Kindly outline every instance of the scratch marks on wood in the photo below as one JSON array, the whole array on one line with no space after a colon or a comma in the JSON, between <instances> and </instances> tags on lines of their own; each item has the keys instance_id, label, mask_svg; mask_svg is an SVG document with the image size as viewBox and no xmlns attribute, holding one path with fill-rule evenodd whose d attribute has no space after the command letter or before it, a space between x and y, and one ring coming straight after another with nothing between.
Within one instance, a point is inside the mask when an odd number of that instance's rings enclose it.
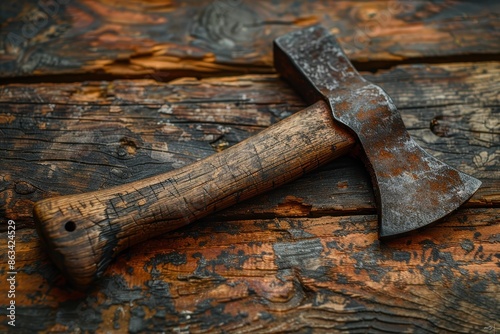
<instances>
[{"instance_id":1,"label":"scratch marks on wood","mask_svg":"<svg viewBox=\"0 0 500 334\"><path fill-rule=\"evenodd\" d=\"M186 71L199 73L232 71L242 73L253 72L268 73L272 70L271 43L274 38L292 30L319 22L336 31L352 60L358 61L358 65L373 68L378 65L418 59L450 58L461 61L470 54L480 59L493 59L499 52L497 37L494 33L495 7L492 3L487 6L466 5L459 3L407 5L400 1L382 2L360 6L356 1L343 1L339 2L319 1L290 5L285 3L269 5L266 1L214 0L184 4L170 1L160 5L143 2L117 5L111 2L88 1L82 2L24 0L12 8L9 1L2 10L10 15L0 27L0 53L5 55L6 60L0 63L0 72L9 77L68 74L69 73L96 77L103 73L108 76L148 76L164 80L186 75ZM454 13L448 16L436 15L439 11Z\"/></svg>"},{"instance_id":2,"label":"scratch marks on wood","mask_svg":"<svg viewBox=\"0 0 500 334\"><path fill-rule=\"evenodd\" d=\"M66 330L101 328L106 319L113 319L114 328L143 331L172 330L178 327L192 330L207 330L262 327L269 328L278 319L290 329L300 329L309 326L341 330L357 323L373 326L380 322L390 323L401 331L417 328L477 331L482 323L498 319L498 241L489 237L495 234L498 215L489 210L470 209L449 217L442 223L417 234L380 244L377 240L376 218L372 215L363 218L374 227L367 230L363 224L355 230L356 220L344 217L290 218L226 222L227 227L221 228L216 224L206 223L180 230L174 234L151 240L147 245L136 247L123 254L94 288L86 294L62 293L56 282L61 280L47 259L39 258L38 241L25 230L19 233L25 235L19 249L19 279L30 283L19 287L21 295L30 295L37 310L26 301L23 312L42 312L47 317L23 326L45 330L55 325L55 319L68 319L56 322ZM73 320L76 313L82 313L88 323ZM482 222L476 219L464 219L464 215L483 217ZM37 268L33 267L33 258L38 260ZM51 312L57 304L57 317ZM351 233L338 233L348 228Z\"/></svg>"},{"instance_id":3,"label":"scratch marks on wood","mask_svg":"<svg viewBox=\"0 0 500 334\"><path fill-rule=\"evenodd\" d=\"M94 331L105 327L106 319L111 319L114 330L145 331L260 330L279 331L285 322L291 331L338 330L369 330L389 323L396 333L414 330L478 332L498 319L499 271L498 202L498 130L496 121L498 110L498 63L407 65L365 76L383 87L401 108L406 125L426 148L438 147L434 153L447 162L482 178L486 185L471 202L471 206L485 205L491 209L464 209L424 233L381 244L377 243L377 223L374 214L374 203L365 169L351 160L342 160L279 190L167 236L160 237L121 255L98 285L86 295L63 289L63 280L42 253L31 229L20 230L19 271L21 303L20 317L34 320L22 323L25 331ZM146 80L61 84L5 85L1 87L0 143L3 166L0 178L0 215L17 219L20 224L30 225L32 202L43 197L103 187L149 176L167 168L176 168L212 154L222 139L233 145L305 105L276 75L202 79L185 79L165 85ZM251 36L251 31L203 31L207 39L192 49L194 57L204 58L203 42L214 51ZM438 137L429 129L433 118L438 120ZM277 210L287 216L272 220L257 220L274 216ZM112 33L104 36L112 45ZM152 198L159 190L150 188ZM207 56L205 64L215 61ZM213 19L214 10L205 19ZM158 54L166 50L160 44Z\"/></svg>"}]
</instances>

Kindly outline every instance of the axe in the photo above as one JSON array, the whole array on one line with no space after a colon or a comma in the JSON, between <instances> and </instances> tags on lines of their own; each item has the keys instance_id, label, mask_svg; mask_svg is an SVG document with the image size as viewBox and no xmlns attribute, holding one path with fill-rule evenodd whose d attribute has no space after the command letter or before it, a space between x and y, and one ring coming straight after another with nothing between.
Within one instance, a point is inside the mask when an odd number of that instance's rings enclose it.
<instances>
[{"instance_id":1,"label":"axe","mask_svg":"<svg viewBox=\"0 0 500 334\"><path fill-rule=\"evenodd\" d=\"M133 245L190 223L206 215L282 185L356 148L370 172L376 195L381 237L395 236L428 225L455 210L479 188L481 182L437 160L427 153L410 137L392 100L380 87L365 80L354 68L333 36L322 26L313 26L284 35L274 40L274 63L277 70L311 105L254 136L228 149L185 167L142 180L102 190L41 200L34 205L34 214L37 230L51 258L75 287L84 289L103 273L110 262L119 252Z\"/></svg>"}]
</instances>

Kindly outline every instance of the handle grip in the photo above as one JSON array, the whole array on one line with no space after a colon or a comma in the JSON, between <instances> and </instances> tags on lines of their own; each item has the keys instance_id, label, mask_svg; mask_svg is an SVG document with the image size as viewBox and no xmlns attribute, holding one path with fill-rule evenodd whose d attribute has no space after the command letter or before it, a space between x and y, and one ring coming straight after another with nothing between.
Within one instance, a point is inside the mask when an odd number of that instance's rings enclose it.
<instances>
[{"instance_id":1,"label":"handle grip","mask_svg":"<svg viewBox=\"0 0 500 334\"><path fill-rule=\"evenodd\" d=\"M346 129L334 124L330 110L324 102L320 101L244 141L228 149L185 167L142 180L98 191L46 199L35 203L34 214L37 230L53 261L76 288L85 288L103 273L114 256L124 249L147 239L183 226L210 213L227 207L295 179L307 172L346 153L355 143L353 136Z\"/></svg>"}]
</instances>

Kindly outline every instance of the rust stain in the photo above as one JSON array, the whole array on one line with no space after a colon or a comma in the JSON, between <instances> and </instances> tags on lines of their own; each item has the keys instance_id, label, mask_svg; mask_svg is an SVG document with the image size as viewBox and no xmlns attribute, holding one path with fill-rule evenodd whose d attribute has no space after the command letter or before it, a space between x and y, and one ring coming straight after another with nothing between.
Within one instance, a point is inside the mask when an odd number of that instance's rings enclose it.
<instances>
[{"instance_id":1,"label":"rust stain","mask_svg":"<svg viewBox=\"0 0 500 334\"><path fill-rule=\"evenodd\" d=\"M388 159L386 160L394 159L395 157L393 153L387 150L381 149L379 151L380 158L383 159Z\"/></svg>"},{"instance_id":2,"label":"rust stain","mask_svg":"<svg viewBox=\"0 0 500 334\"><path fill-rule=\"evenodd\" d=\"M349 111L351 108L351 103L348 101L345 100L337 103L336 103L335 107L339 109L341 111Z\"/></svg>"}]
</instances>

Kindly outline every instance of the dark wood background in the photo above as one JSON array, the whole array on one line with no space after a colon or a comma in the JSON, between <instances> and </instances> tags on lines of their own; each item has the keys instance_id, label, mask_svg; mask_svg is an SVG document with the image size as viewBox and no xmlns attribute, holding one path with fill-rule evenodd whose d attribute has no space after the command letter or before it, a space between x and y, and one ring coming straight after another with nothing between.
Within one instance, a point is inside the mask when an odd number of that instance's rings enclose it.
<instances>
[{"instance_id":1,"label":"dark wood background","mask_svg":"<svg viewBox=\"0 0 500 334\"><path fill-rule=\"evenodd\" d=\"M276 2L228 0L197 1L123 1L19 0L0 3L0 232L1 245L0 284L1 332L172 332L176 333L223 332L287 333L334 332L492 333L500 328L500 102L500 7L497 1L466 2L448 1L288 1ZM432 155L482 180L483 186L463 207L438 224L390 241L378 241L375 201L369 178L361 162L345 157L286 186L213 215L190 226L131 248L114 261L102 280L85 293L72 290L41 249L32 218L33 203L43 198L106 188L184 166L233 145L306 106L302 100L272 69L272 40L281 34L319 22L335 32L349 57L365 77L384 88L395 101L412 136ZM16 222L16 328L7 325L7 220Z\"/></svg>"}]
</instances>

